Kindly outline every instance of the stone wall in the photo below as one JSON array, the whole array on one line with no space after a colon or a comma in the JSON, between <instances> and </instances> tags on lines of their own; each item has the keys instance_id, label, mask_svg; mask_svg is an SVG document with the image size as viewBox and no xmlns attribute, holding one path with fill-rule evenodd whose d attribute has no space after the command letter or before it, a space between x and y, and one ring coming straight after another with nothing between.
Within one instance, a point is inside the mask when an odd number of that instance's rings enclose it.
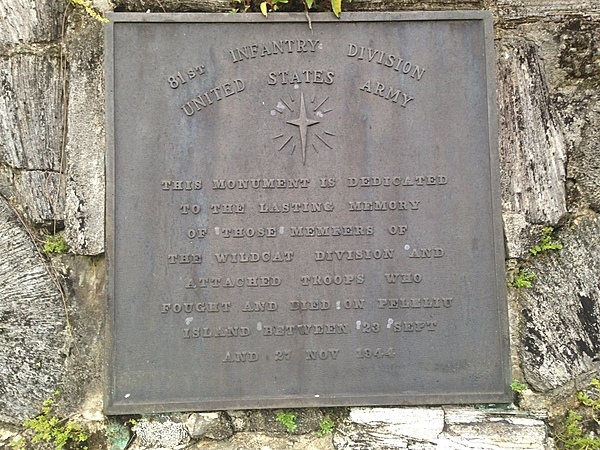
<instances>
[{"instance_id":1,"label":"stone wall","mask_svg":"<svg viewBox=\"0 0 600 450\"><path fill-rule=\"evenodd\" d=\"M310 409L296 411L298 428L291 434L275 419L277 411L242 411L165 415L141 418L107 418L102 415L104 276L104 136L103 25L66 0L2 0L0 10L0 447L24 433L23 421L39 414L42 401L55 397L57 415L81 423L92 435L89 448L170 448L229 449L283 448L308 449L551 448L568 409L582 408L575 397L600 371L600 97L600 0L355 0L344 4L344 10L367 11L485 9L493 12L495 23L502 193L509 283L523 270L537 275L530 288L509 288L513 376L528 386L514 397L517 405L511 408L473 407ZM93 3L101 11L184 11L227 12L233 6L229 0L98 0ZM529 250L539 243L546 227L552 227L551 239L563 247L533 255ZM46 236L61 235L70 249L65 254L44 252ZM326 414L334 420L334 432L319 436L316 432ZM301 10L300 4L288 3L288 10Z\"/></svg>"}]
</instances>

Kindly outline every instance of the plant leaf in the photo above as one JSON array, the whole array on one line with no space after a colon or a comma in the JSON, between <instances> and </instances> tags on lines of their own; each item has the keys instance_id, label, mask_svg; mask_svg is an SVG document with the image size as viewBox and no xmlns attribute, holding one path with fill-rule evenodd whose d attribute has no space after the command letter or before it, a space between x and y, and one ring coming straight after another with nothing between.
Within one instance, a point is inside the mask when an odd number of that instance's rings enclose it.
<instances>
[{"instance_id":1,"label":"plant leaf","mask_svg":"<svg viewBox=\"0 0 600 450\"><path fill-rule=\"evenodd\" d=\"M308 9L312 8L313 4L314 4L314 0L305 0L306 5Z\"/></svg>"},{"instance_id":2,"label":"plant leaf","mask_svg":"<svg viewBox=\"0 0 600 450\"><path fill-rule=\"evenodd\" d=\"M339 18L342 8L342 0L331 0L331 4L333 13Z\"/></svg>"},{"instance_id":3,"label":"plant leaf","mask_svg":"<svg viewBox=\"0 0 600 450\"><path fill-rule=\"evenodd\" d=\"M260 7L261 12L266 18L267 16L267 2L261 2Z\"/></svg>"}]
</instances>

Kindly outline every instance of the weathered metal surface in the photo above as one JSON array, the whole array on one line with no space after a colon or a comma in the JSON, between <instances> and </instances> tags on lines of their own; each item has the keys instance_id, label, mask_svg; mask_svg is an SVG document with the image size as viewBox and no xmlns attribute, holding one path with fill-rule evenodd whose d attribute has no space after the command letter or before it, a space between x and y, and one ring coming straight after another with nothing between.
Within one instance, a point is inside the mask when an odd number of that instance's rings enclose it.
<instances>
[{"instance_id":1,"label":"weathered metal surface","mask_svg":"<svg viewBox=\"0 0 600 450\"><path fill-rule=\"evenodd\" d=\"M347 14L340 21L329 15L313 14L311 31L304 15L272 14L267 20L257 15L114 14L107 29L108 155L107 161L108 369L105 409L108 414L154 411L367 404L425 404L510 401L502 238L499 206L491 15L478 12Z\"/></svg>"}]
</instances>

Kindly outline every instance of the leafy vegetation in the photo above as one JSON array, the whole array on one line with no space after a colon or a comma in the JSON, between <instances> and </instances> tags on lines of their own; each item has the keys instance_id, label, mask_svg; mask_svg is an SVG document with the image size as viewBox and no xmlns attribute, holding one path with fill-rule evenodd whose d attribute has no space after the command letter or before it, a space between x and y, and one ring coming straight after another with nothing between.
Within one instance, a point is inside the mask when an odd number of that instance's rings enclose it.
<instances>
[{"instance_id":1,"label":"leafy vegetation","mask_svg":"<svg viewBox=\"0 0 600 450\"><path fill-rule=\"evenodd\" d=\"M279 7L280 4L284 4L288 3L288 0L265 0L260 3L260 9L262 14L266 17L267 17L269 11L277 11Z\"/></svg>"},{"instance_id":2,"label":"leafy vegetation","mask_svg":"<svg viewBox=\"0 0 600 450\"><path fill-rule=\"evenodd\" d=\"M340 15L342 10L342 0L331 0L331 5L333 13L339 18Z\"/></svg>"},{"instance_id":3,"label":"leafy vegetation","mask_svg":"<svg viewBox=\"0 0 600 450\"><path fill-rule=\"evenodd\" d=\"M558 241L554 241L551 235L554 230L552 227L545 227L542 231L542 236L538 245L529 250L534 256L539 253L551 250L555 250L562 249L563 245Z\"/></svg>"},{"instance_id":4,"label":"leafy vegetation","mask_svg":"<svg viewBox=\"0 0 600 450\"><path fill-rule=\"evenodd\" d=\"M269 12L276 11L278 10L280 5L288 3L288 0L263 0L260 4L260 11L266 18ZM238 12L242 10L245 12L249 10L251 6L250 0L234 0L237 5L232 8L232 12ZM342 0L331 0L331 9L335 16L339 18L342 10ZM309 10L316 6L315 4L315 0L302 0L307 14Z\"/></svg>"},{"instance_id":5,"label":"leafy vegetation","mask_svg":"<svg viewBox=\"0 0 600 450\"><path fill-rule=\"evenodd\" d=\"M45 243L43 248L44 252L49 253L55 253L57 254L66 253L69 249L63 236L59 234L55 235L50 235L46 237Z\"/></svg>"},{"instance_id":6,"label":"leafy vegetation","mask_svg":"<svg viewBox=\"0 0 600 450\"><path fill-rule=\"evenodd\" d=\"M569 411L563 425L563 429L557 437L563 448L567 450L596 450L600 449L600 441L597 437L585 436L582 425L582 416L573 411Z\"/></svg>"},{"instance_id":7,"label":"leafy vegetation","mask_svg":"<svg viewBox=\"0 0 600 450\"><path fill-rule=\"evenodd\" d=\"M250 0L234 0L235 5L234 6L231 10L232 13L237 13L241 11L246 12L250 9L251 5Z\"/></svg>"},{"instance_id":8,"label":"leafy vegetation","mask_svg":"<svg viewBox=\"0 0 600 450\"><path fill-rule=\"evenodd\" d=\"M520 382L521 381L515 379L511 382L510 387L512 391L518 394L520 394L527 389L527 384Z\"/></svg>"},{"instance_id":9,"label":"leafy vegetation","mask_svg":"<svg viewBox=\"0 0 600 450\"><path fill-rule=\"evenodd\" d=\"M296 421L297 417L296 413L290 412L280 412L276 418L277 422L278 421L285 427L287 431L291 433L295 431L297 427Z\"/></svg>"},{"instance_id":10,"label":"leafy vegetation","mask_svg":"<svg viewBox=\"0 0 600 450\"><path fill-rule=\"evenodd\" d=\"M86 0L70 0L74 6L78 6L83 8L89 16L98 21L103 23L107 23L110 21L95 10L90 2Z\"/></svg>"},{"instance_id":11,"label":"leafy vegetation","mask_svg":"<svg viewBox=\"0 0 600 450\"><path fill-rule=\"evenodd\" d=\"M530 288L532 285L532 281L536 278L535 274L530 272L526 269L521 269L514 277L512 282L510 285L517 288Z\"/></svg>"},{"instance_id":12,"label":"leafy vegetation","mask_svg":"<svg viewBox=\"0 0 600 450\"><path fill-rule=\"evenodd\" d=\"M593 399L584 393L580 391L577 396L578 400L584 405L591 408L591 413L594 421L600 426L600 419L596 416L600 408L600 397ZM590 387L594 388L600 393L600 379L593 379L590 383Z\"/></svg>"},{"instance_id":13,"label":"leafy vegetation","mask_svg":"<svg viewBox=\"0 0 600 450\"><path fill-rule=\"evenodd\" d=\"M79 425L66 419L60 419L53 413L54 399L60 393L57 391L52 398L45 400L42 405L41 414L34 418L25 421L23 425L34 433L30 443L34 444L41 441L53 444L56 450L60 450L64 448L87 450L87 446L82 445L89 439L88 434L83 431ZM8 445L16 449L27 449L25 437L21 437Z\"/></svg>"},{"instance_id":14,"label":"leafy vegetation","mask_svg":"<svg viewBox=\"0 0 600 450\"><path fill-rule=\"evenodd\" d=\"M324 436L324 435L332 433L334 427L334 423L330 417L328 416L330 415L325 415L319 424L319 428L316 433L320 436Z\"/></svg>"},{"instance_id":15,"label":"leafy vegetation","mask_svg":"<svg viewBox=\"0 0 600 450\"><path fill-rule=\"evenodd\" d=\"M556 436L560 447L566 450L600 450L600 437L598 436L600 429L600 419L598 419L597 414L600 409L600 395L596 395L596 398L592 398L583 392L579 392L577 397L581 404L589 409L591 415L591 419L584 419L583 416L572 410L568 411L567 415L560 431ZM600 380L596 379L591 381L590 386L600 393Z\"/></svg>"}]
</instances>

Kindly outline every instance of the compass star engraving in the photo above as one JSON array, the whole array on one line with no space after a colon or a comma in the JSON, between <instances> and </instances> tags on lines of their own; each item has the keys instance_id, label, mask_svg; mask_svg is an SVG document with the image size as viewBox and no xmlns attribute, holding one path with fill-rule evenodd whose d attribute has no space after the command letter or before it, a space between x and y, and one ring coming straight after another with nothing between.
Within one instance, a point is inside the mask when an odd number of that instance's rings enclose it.
<instances>
[{"instance_id":1,"label":"compass star engraving","mask_svg":"<svg viewBox=\"0 0 600 450\"><path fill-rule=\"evenodd\" d=\"M295 152L298 143L294 136L299 136L303 165L306 165L307 154L307 150L310 144L317 155L319 153L318 146L324 146L328 149L333 149L332 145L328 142L328 136L335 136L335 134L318 126L319 130L310 133L313 136L318 139L310 143L309 133L309 128L315 125L323 123L325 115L333 110L324 105L329 100L329 96L322 97L318 99L316 94L308 95L305 98L304 92L300 92L299 106L298 103L298 98L289 93L288 95L281 97L276 107L270 111L271 116L286 115L286 110L293 114L292 118L284 122L298 128L298 134L281 133L273 137L273 140L284 139L277 150L282 151L285 147L291 148L291 155Z\"/></svg>"},{"instance_id":2,"label":"compass star engraving","mask_svg":"<svg viewBox=\"0 0 600 450\"><path fill-rule=\"evenodd\" d=\"M304 95L305 94L301 93L301 97L299 117L293 120L288 120L286 123L299 127L300 138L301 142L302 155L303 165L307 164L306 163L306 142L308 127L317 124L321 122L317 120L308 119L306 113Z\"/></svg>"}]
</instances>

